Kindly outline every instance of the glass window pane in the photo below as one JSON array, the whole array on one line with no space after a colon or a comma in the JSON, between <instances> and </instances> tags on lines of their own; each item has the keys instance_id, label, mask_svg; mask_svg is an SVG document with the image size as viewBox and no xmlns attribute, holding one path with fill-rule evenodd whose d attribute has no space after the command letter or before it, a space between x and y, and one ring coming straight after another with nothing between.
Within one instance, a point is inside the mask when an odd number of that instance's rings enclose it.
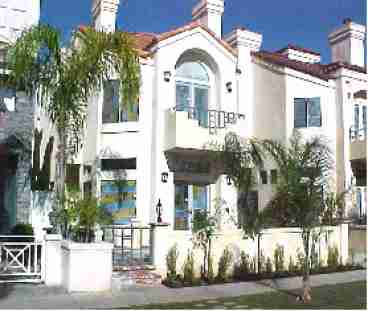
<instances>
[{"instance_id":1,"label":"glass window pane","mask_svg":"<svg viewBox=\"0 0 368 311\"><path fill-rule=\"evenodd\" d=\"M116 80L109 80L104 83L104 91L103 106L102 119L103 123L115 123L119 122L119 82Z\"/></svg>"},{"instance_id":2,"label":"glass window pane","mask_svg":"<svg viewBox=\"0 0 368 311\"><path fill-rule=\"evenodd\" d=\"M189 216L188 209L188 185L175 185L175 201L174 222L174 230L188 230L189 226L188 227L189 222L188 220Z\"/></svg>"},{"instance_id":3,"label":"glass window pane","mask_svg":"<svg viewBox=\"0 0 368 311\"><path fill-rule=\"evenodd\" d=\"M267 171L262 170L260 173L261 181L262 184L267 184L268 182L268 180Z\"/></svg>"},{"instance_id":4,"label":"glass window pane","mask_svg":"<svg viewBox=\"0 0 368 311\"><path fill-rule=\"evenodd\" d=\"M201 64L197 62L186 62L179 66L176 71L176 77L188 79L192 80L196 80L206 82L210 81L206 70L204 66L204 65Z\"/></svg>"},{"instance_id":5,"label":"glass window pane","mask_svg":"<svg viewBox=\"0 0 368 311\"><path fill-rule=\"evenodd\" d=\"M359 105L355 105L354 108L354 126L355 130L358 130L359 128Z\"/></svg>"},{"instance_id":6,"label":"glass window pane","mask_svg":"<svg viewBox=\"0 0 368 311\"><path fill-rule=\"evenodd\" d=\"M207 127L208 125L208 88L198 87L194 87L194 91L195 99L194 97L195 103L195 119L199 120L199 125L203 127Z\"/></svg>"},{"instance_id":7,"label":"glass window pane","mask_svg":"<svg viewBox=\"0 0 368 311\"><path fill-rule=\"evenodd\" d=\"M367 133L367 106L363 106L363 113L362 118L363 128L364 134L366 137Z\"/></svg>"},{"instance_id":8,"label":"glass window pane","mask_svg":"<svg viewBox=\"0 0 368 311\"><path fill-rule=\"evenodd\" d=\"M177 83L176 86L176 110L179 111L189 111L189 107L191 106L191 97L190 86L187 84Z\"/></svg>"},{"instance_id":9,"label":"glass window pane","mask_svg":"<svg viewBox=\"0 0 368 311\"><path fill-rule=\"evenodd\" d=\"M320 102L320 98L318 97L316 98L311 98L308 102L308 127L320 127L321 125L321 115Z\"/></svg>"},{"instance_id":10,"label":"glass window pane","mask_svg":"<svg viewBox=\"0 0 368 311\"><path fill-rule=\"evenodd\" d=\"M294 128L300 128L307 127L306 102L307 101L303 98L295 98L294 101Z\"/></svg>"},{"instance_id":11,"label":"glass window pane","mask_svg":"<svg viewBox=\"0 0 368 311\"><path fill-rule=\"evenodd\" d=\"M207 210L207 186L200 186L194 185L192 186L193 196L193 200L192 205L193 211L198 210Z\"/></svg>"},{"instance_id":12,"label":"glass window pane","mask_svg":"<svg viewBox=\"0 0 368 311\"><path fill-rule=\"evenodd\" d=\"M271 184L277 184L277 170L271 170Z\"/></svg>"},{"instance_id":13,"label":"glass window pane","mask_svg":"<svg viewBox=\"0 0 368 311\"><path fill-rule=\"evenodd\" d=\"M101 205L112 215L115 224L125 224L129 222L132 217L133 219L136 215L136 180L114 180L112 181L101 181L101 195L103 199L106 203Z\"/></svg>"}]
</instances>

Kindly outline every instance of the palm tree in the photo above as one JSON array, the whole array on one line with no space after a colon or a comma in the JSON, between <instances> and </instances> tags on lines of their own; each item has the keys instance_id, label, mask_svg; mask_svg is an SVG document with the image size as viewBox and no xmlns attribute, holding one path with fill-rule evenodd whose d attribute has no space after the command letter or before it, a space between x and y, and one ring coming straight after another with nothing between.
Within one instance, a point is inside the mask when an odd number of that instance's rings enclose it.
<instances>
[{"instance_id":1,"label":"palm tree","mask_svg":"<svg viewBox=\"0 0 368 311\"><path fill-rule=\"evenodd\" d=\"M88 27L79 28L73 35L73 39L67 48L63 48L58 30L51 26L39 24L23 32L14 45L9 46L8 61L10 72L3 82L8 86L25 92L30 98L34 98L47 114L54 125L58 134L59 146L59 155L58 159L59 173L56 191L59 195L63 195L65 190L65 180L67 156L67 141L74 135L82 135L88 99L98 90L102 87L102 83L114 72L119 76L121 93L124 103L131 102L137 98L139 92L140 78L138 55L128 34L121 32L108 33L104 32L98 32Z\"/></svg>"},{"instance_id":2,"label":"palm tree","mask_svg":"<svg viewBox=\"0 0 368 311\"><path fill-rule=\"evenodd\" d=\"M266 140L262 142L263 147L268 155L276 162L280 173L276 187L276 192L274 196L266 207L264 214L272 215L273 220L279 214L283 215L288 219L288 223L300 227L305 255L305 265L303 269L303 290L302 297L305 302L311 299L311 289L309 283L311 252L312 234L315 228L322 224L322 218L324 211L323 197L328 187L329 175L332 165L332 161L331 152L327 145L327 143L323 137L315 137L307 141L303 141L301 134L296 131L287 144L271 140Z\"/></svg>"}]
</instances>

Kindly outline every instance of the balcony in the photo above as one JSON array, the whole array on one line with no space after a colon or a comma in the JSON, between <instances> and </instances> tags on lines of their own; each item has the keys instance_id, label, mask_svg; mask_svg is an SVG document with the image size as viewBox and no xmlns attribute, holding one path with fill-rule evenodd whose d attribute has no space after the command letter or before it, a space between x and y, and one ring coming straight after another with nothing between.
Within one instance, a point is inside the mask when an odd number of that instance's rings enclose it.
<instances>
[{"instance_id":1,"label":"balcony","mask_svg":"<svg viewBox=\"0 0 368 311\"><path fill-rule=\"evenodd\" d=\"M350 130L350 160L365 159L367 158L367 128L363 128L357 129L355 127L351 127Z\"/></svg>"},{"instance_id":2,"label":"balcony","mask_svg":"<svg viewBox=\"0 0 368 311\"><path fill-rule=\"evenodd\" d=\"M234 132L239 135L245 136L246 127L245 116L237 113L214 110L201 110L191 107L186 107L183 109L178 106L166 111L165 120L165 143L164 148L166 151L180 148L181 149L194 149L205 150L210 148L210 144L212 143L223 144L225 135L230 132Z\"/></svg>"}]
</instances>

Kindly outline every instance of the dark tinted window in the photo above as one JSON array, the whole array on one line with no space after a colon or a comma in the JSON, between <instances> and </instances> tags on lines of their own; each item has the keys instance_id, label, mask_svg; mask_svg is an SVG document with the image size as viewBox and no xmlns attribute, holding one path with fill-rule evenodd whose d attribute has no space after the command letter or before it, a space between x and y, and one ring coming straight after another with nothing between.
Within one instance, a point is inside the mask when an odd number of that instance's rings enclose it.
<instances>
[{"instance_id":1,"label":"dark tinted window","mask_svg":"<svg viewBox=\"0 0 368 311\"><path fill-rule=\"evenodd\" d=\"M136 158L127 158L125 159L102 159L101 162L101 169L104 170L112 170L131 169L136 169Z\"/></svg>"}]
</instances>

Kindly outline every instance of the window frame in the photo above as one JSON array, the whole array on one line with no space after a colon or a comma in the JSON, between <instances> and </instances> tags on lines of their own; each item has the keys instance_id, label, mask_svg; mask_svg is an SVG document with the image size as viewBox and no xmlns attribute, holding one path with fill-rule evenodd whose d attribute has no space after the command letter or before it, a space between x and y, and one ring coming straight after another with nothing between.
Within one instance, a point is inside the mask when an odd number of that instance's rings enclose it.
<instances>
[{"instance_id":1,"label":"window frame","mask_svg":"<svg viewBox=\"0 0 368 311\"><path fill-rule=\"evenodd\" d=\"M322 119L322 111L321 98L320 96L318 97L312 97L308 98L304 97L294 97L293 106L294 104L294 128L321 128L323 124ZM297 104L296 100L303 101L304 107L304 114L305 124L302 125L304 126L297 126L296 121L297 120L296 115L296 104ZM312 119L310 113L311 110L310 105L314 103L314 100L318 100L319 108L319 125L310 125Z\"/></svg>"},{"instance_id":2,"label":"window frame","mask_svg":"<svg viewBox=\"0 0 368 311\"><path fill-rule=\"evenodd\" d=\"M120 83L118 79L108 79L110 80L105 80L103 84L103 90L102 117L102 124L124 124L132 122L139 122L139 114L140 116L139 110L140 104L139 106L140 98L138 95L136 106L137 104L136 120L123 120L122 115L124 111L123 107L122 102L121 96L119 88L120 87ZM118 97L118 116L117 121L104 121L105 96L105 84L107 83L111 83L113 82L117 83L119 87L117 88L118 92L117 99ZM111 106L112 108L111 114L115 113L114 112L114 104L113 102ZM112 88L115 92L116 91L115 86ZM128 111L126 108L126 112ZM113 101L113 98L113 94L112 99Z\"/></svg>"}]
</instances>

